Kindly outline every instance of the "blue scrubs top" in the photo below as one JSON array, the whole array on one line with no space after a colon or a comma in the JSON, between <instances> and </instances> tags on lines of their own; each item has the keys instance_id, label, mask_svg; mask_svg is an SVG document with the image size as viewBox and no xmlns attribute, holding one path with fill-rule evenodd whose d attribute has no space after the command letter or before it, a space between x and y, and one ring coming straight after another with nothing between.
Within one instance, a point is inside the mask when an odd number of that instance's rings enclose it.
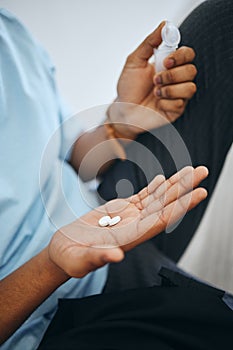
<instances>
[{"instance_id":1,"label":"blue scrubs top","mask_svg":"<svg viewBox=\"0 0 233 350\"><path fill-rule=\"evenodd\" d=\"M48 56L27 30L14 16L4 9L0 9L0 167L0 280L36 254L47 245L57 228L66 224L90 210L89 206L80 190L78 183L78 176L71 167L64 159L74 136L69 135L70 130L63 124L68 115L58 94L54 77L54 68ZM55 312L58 298L80 297L101 292L106 279L107 267L104 267L80 280L72 279L55 291L31 316L0 349L29 350L36 349ZM72 130L77 138L80 128L76 122Z\"/></svg>"}]
</instances>

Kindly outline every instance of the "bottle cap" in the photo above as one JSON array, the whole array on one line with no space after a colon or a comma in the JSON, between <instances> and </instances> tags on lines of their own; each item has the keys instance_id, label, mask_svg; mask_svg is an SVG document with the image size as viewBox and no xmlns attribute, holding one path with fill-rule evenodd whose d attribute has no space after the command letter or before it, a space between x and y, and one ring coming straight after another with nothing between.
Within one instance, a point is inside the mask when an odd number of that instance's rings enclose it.
<instances>
[{"instance_id":1,"label":"bottle cap","mask_svg":"<svg viewBox=\"0 0 233 350\"><path fill-rule=\"evenodd\" d=\"M181 39L181 37L180 33L178 29L172 22L169 21L168 20L162 30L161 34L163 42L163 44L164 44L169 47L177 47Z\"/></svg>"}]
</instances>

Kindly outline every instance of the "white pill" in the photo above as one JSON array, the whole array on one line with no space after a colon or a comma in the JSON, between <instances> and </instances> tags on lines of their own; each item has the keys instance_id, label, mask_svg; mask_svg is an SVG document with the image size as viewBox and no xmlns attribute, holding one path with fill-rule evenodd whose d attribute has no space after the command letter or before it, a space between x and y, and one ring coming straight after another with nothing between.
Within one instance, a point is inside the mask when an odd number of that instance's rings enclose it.
<instances>
[{"instance_id":1,"label":"white pill","mask_svg":"<svg viewBox=\"0 0 233 350\"><path fill-rule=\"evenodd\" d=\"M104 216L98 220L100 221L98 222L101 227L105 227L109 225L111 220L111 217L109 216Z\"/></svg>"},{"instance_id":2,"label":"white pill","mask_svg":"<svg viewBox=\"0 0 233 350\"><path fill-rule=\"evenodd\" d=\"M112 218L109 223L109 226L113 226L120 222L121 221L121 217L120 216L116 216Z\"/></svg>"}]
</instances>

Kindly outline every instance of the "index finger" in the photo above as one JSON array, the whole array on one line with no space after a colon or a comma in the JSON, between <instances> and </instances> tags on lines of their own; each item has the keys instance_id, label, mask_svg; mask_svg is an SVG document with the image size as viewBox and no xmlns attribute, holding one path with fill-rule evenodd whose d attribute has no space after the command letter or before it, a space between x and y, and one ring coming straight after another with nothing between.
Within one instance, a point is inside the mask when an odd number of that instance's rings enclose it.
<instances>
[{"instance_id":1,"label":"index finger","mask_svg":"<svg viewBox=\"0 0 233 350\"><path fill-rule=\"evenodd\" d=\"M189 63L193 61L195 57L195 52L192 48L184 46L183 46L169 55L164 61L164 64L167 69L173 68L174 67L183 65Z\"/></svg>"}]
</instances>

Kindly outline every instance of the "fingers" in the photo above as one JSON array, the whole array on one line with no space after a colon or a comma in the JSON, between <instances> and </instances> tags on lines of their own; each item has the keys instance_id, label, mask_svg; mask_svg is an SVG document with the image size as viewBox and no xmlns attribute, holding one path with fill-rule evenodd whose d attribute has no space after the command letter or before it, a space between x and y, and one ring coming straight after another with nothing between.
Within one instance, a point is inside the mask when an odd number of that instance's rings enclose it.
<instances>
[{"instance_id":1,"label":"fingers","mask_svg":"<svg viewBox=\"0 0 233 350\"><path fill-rule=\"evenodd\" d=\"M187 64L184 66L180 66L163 71L158 74L154 77L154 83L158 86L174 84L185 82L193 81L197 73L197 70L194 64Z\"/></svg>"},{"instance_id":2,"label":"fingers","mask_svg":"<svg viewBox=\"0 0 233 350\"><path fill-rule=\"evenodd\" d=\"M159 46L162 40L161 37L161 31L163 27L165 24L165 22L162 22L155 30L155 31L150 34L138 47L135 51L128 56L126 64L129 67L136 68L140 67L144 67L147 63L149 58L153 55L153 49Z\"/></svg>"},{"instance_id":3,"label":"fingers","mask_svg":"<svg viewBox=\"0 0 233 350\"><path fill-rule=\"evenodd\" d=\"M165 59L164 63L167 69L167 70L161 72L154 77L154 81L155 87L153 92L158 101L157 102L157 107L161 110L167 113L173 113L176 120L176 114L181 115L183 112L187 102L187 100L191 99L196 92L197 89L195 84L193 81L197 73L196 67L191 63L195 56L195 53L193 49L188 47L182 47L170 55Z\"/></svg>"},{"instance_id":4,"label":"fingers","mask_svg":"<svg viewBox=\"0 0 233 350\"><path fill-rule=\"evenodd\" d=\"M171 122L175 121L176 120L178 116L182 115L187 103L187 101L183 99L171 99L173 100L165 99L160 99L157 104L157 107L166 114L167 119Z\"/></svg>"},{"instance_id":5,"label":"fingers","mask_svg":"<svg viewBox=\"0 0 233 350\"><path fill-rule=\"evenodd\" d=\"M168 69L179 66L184 65L193 61L195 57L195 52L192 48L184 46L175 51L171 54L164 60L164 64L167 69Z\"/></svg>"},{"instance_id":6,"label":"fingers","mask_svg":"<svg viewBox=\"0 0 233 350\"><path fill-rule=\"evenodd\" d=\"M207 197L207 191L203 188L197 188L191 192L181 197L168 205L157 214L159 218L157 223L160 228L160 229L164 230L165 229L174 223L179 219L186 214L186 212L190 210L200 203L203 200Z\"/></svg>"},{"instance_id":7,"label":"fingers","mask_svg":"<svg viewBox=\"0 0 233 350\"><path fill-rule=\"evenodd\" d=\"M188 167L185 167L175 174L168 180L166 180L164 176L160 175L155 177L155 179L145 188L139 193L140 198L141 202L142 208L146 208L150 203L158 199L162 196L169 190L171 186L176 184L179 180L188 174L193 173L194 168L190 166L186 166ZM141 195L141 193L144 193L144 196Z\"/></svg>"},{"instance_id":8,"label":"fingers","mask_svg":"<svg viewBox=\"0 0 233 350\"><path fill-rule=\"evenodd\" d=\"M131 197L131 201L135 202L138 197L141 203L142 209L144 208L153 201L157 200L160 196L164 196L167 191L173 186L180 184L188 191L195 187L208 176L208 170L205 166L200 166L195 169L191 166L186 166L172 176L166 180L163 175L158 175L150 182L148 186L144 188L135 196Z\"/></svg>"},{"instance_id":9,"label":"fingers","mask_svg":"<svg viewBox=\"0 0 233 350\"><path fill-rule=\"evenodd\" d=\"M138 194L140 201L144 201L143 200L148 198L148 194L149 195L152 193L166 180L164 176L162 175L158 175L150 182L148 186L142 189Z\"/></svg>"},{"instance_id":10,"label":"fingers","mask_svg":"<svg viewBox=\"0 0 233 350\"><path fill-rule=\"evenodd\" d=\"M194 169L194 168L190 166L186 166L188 167L185 167L178 172L176 173L167 180L169 184L174 185L178 183L180 181L184 183L185 179L187 179L187 175L192 175L192 171L194 172L194 176L189 179L193 180L193 187L198 186L194 184L196 183L197 184L201 182L202 180L208 176L208 169L204 166L199 166ZM190 186L192 186L192 183L190 183Z\"/></svg>"},{"instance_id":11,"label":"fingers","mask_svg":"<svg viewBox=\"0 0 233 350\"><path fill-rule=\"evenodd\" d=\"M199 188L181 197L175 201L171 203L157 213L152 214L147 216L139 222L138 229L142 234L145 232L147 233L141 236L137 243L138 244L155 236L159 233L163 231L169 226L173 224L181 218L187 211L192 209L207 197L207 192L204 188Z\"/></svg>"},{"instance_id":12,"label":"fingers","mask_svg":"<svg viewBox=\"0 0 233 350\"><path fill-rule=\"evenodd\" d=\"M181 83L173 85L159 86L158 86L154 89L154 93L156 97L166 99L191 99L192 97L195 93L197 89L195 84L192 82L187 82L185 83Z\"/></svg>"},{"instance_id":13,"label":"fingers","mask_svg":"<svg viewBox=\"0 0 233 350\"><path fill-rule=\"evenodd\" d=\"M182 169L178 172L162 183L155 189L153 193L152 192L145 198L141 202L143 207L147 206L151 203L157 201L166 205L199 185L199 183L205 179L208 175L208 170L205 166L200 166L195 169L191 166L187 166ZM166 202L164 201L166 197Z\"/></svg>"},{"instance_id":14,"label":"fingers","mask_svg":"<svg viewBox=\"0 0 233 350\"><path fill-rule=\"evenodd\" d=\"M141 212L143 216L150 214L155 213L174 201L178 198L183 196L197 186L208 176L208 172L207 168L201 166L194 169L191 167L187 167L183 169L178 173L177 173L158 187L152 194L148 196L147 200L145 199L141 202L145 209ZM187 205L186 211L188 208L188 202Z\"/></svg>"}]
</instances>

